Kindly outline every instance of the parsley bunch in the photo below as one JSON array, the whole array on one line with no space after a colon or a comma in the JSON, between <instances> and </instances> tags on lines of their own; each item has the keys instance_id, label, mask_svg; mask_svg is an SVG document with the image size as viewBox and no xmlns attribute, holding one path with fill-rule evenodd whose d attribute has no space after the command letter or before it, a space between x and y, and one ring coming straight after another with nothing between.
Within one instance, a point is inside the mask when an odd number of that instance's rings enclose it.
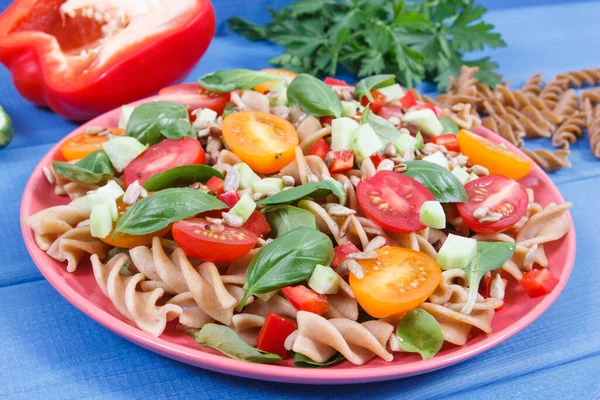
<instances>
[{"instance_id":1,"label":"parsley bunch","mask_svg":"<svg viewBox=\"0 0 600 400\"><path fill-rule=\"evenodd\" d=\"M458 76L461 65L479 66L477 79L492 87L500 82L501 76L494 71L499 66L487 57L468 61L463 58L470 51L507 46L499 34L493 32L494 26L485 22L481 19L488 10L471 0L424 0L420 2L393 0L302 0L278 11L268 10L273 20L262 27L238 17L227 20L231 29L253 41L268 40L285 47L284 53L270 60L273 65L290 70L304 72L315 75L335 75L340 65L359 77L385 73L394 74L402 84L410 87L426 78L437 82L439 91L446 91L450 76Z\"/></svg>"}]
</instances>

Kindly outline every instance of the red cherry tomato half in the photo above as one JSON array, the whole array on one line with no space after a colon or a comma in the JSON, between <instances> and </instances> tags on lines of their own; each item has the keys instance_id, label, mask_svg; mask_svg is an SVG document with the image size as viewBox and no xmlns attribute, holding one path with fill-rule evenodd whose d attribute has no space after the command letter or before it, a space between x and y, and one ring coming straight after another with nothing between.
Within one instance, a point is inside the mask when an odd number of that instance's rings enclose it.
<instances>
[{"instance_id":1,"label":"red cherry tomato half","mask_svg":"<svg viewBox=\"0 0 600 400\"><path fill-rule=\"evenodd\" d=\"M431 137L431 142L438 145L443 145L447 150L456 152L460 152L460 148L457 136L452 133L448 133L450 134L445 134L437 136Z\"/></svg>"},{"instance_id":2,"label":"red cherry tomato half","mask_svg":"<svg viewBox=\"0 0 600 400\"><path fill-rule=\"evenodd\" d=\"M309 155L315 155L319 157L324 160L325 159L327 155L331 150L330 146L326 143L324 139L321 139L315 143L311 148L309 152Z\"/></svg>"},{"instance_id":3,"label":"red cherry tomato half","mask_svg":"<svg viewBox=\"0 0 600 400\"><path fill-rule=\"evenodd\" d=\"M182 83L184 84L175 85L164 88L159 91L159 95L166 101L171 101L180 104L186 105L192 110L200 108L208 108L220 114L222 113L229 99L229 93L219 93L207 91L196 83Z\"/></svg>"},{"instance_id":4,"label":"red cherry tomato half","mask_svg":"<svg viewBox=\"0 0 600 400\"><path fill-rule=\"evenodd\" d=\"M234 260L248 253L255 245L257 238L253 233L243 228L238 228L225 225L217 225L209 223L205 218L192 218L173 223L172 234L174 239L177 244L187 255L202 261L219 262L226 262Z\"/></svg>"},{"instance_id":5,"label":"red cherry tomato half","mask_svg":"<svg viewBox=\"0 0 600 400\"><path fill-rule=\"evenodd\" d=\"M417 105L416 99L414 94L412 91L408 91L400 100L400 101L404 107L405 108L410 108L416 105Z\"/></svg>"},{"instance_id":6,"label":"red cherry tomato half","mask_svg":"<svg viewBox=\"0 0 600 400\"><path fill-rule=\"evenodd\" d=\"M221 201L225 203L230 208L232 208L239 201L239 197L236 191L235 190L231 190L224 193L217 195L217 198Z\"/></svg>"},{"instance_id":7,"label":"red cherry tomato half","mask_svg":"<svg viewBox=\"0 0 600 400\"><path fill-rule=\"evenodd\" d=\"M254 210L248 219L243 225L242 227L256 235L258 237L262 237L270 232L271 228L268 222L263 214L259 210Z\"/></svg>"},{"instance_id":8,"label":"red cherry tomato half","mask_svg":"<svg viewBox=\"0 0 600 400\"><path fill-rule=\"evenodd\" d=\"M361 252L353 243L349 242L338 246L334 248L334 256L331 264L333 268L334 267L338 267L342 262L346 260L349 254Z\"/></svg>"},{"instance_id":9,"label":"red cherry tomato half","mask_svg":"<svg viewBox=\"0 0 600 400\"><path fill-rule=\"evenodd\" d=\"M524 273L522 278L519 282L521 286L522 286L530 297L538 297L549 293L559 284L559 279L555 276L547 269L543 268L544 269L533 269L530 271Z\"/></svg>"},{"instance_id":10,"label":"red cherry tomato half","mask_svg":"<svg viewBox=\"0 0 600 400\"><path fill-rule=\"evenodd\" d=\"M214 176L213 175L206 183L206 185L210 191L211 189L217 195L223 194L224 192L224 180L218 177Z\"/></svg>"},{"instance_id":11,"label":"red cherry tomato half","mask_svg":"<svg viewBox=\"0 0 600 400\"><path fill-rule=\"evenodd\" d=\"M345 82L345 81L330 77L326 77L324 80L324 83L330 86L352 86Z\"/></svg>"},{"instance_id":12,"label":"red cherry tomato half","mask_svg":"<svg viewBox=\"0 0 600 400\"><path fill-rule=\"evenodd\" d=\"M195 164L203 164L205 161L205 153L199 141L195 139L186 137L178 140L170 139L165 140L147 149L125 167L124 172L124 184L127 186L136 181L142 184L154 175L164 172L169 169L179 166Z\"/></svg>"},{"instance_id":13,"label":"red cherry tomato half","mask_svg":"<svg viewBox=\"0 0 600 400\"><path fill-rule=\"evenodd\" d=\"M458 211L466 224L472 230L479 233L491 233L500 232L512 226L522 218L526 211L528 203L528 197L526 191L515 181L507 177L495 175L481 177L466 184L465 189L469 197L467 202L457 204ZM497 213L501 214L501 218L494 222L482 222L473 216L474 211L484 207L491 213Z\"/></svg>"},{"instance_id":14,"label":"red cherry tomato half","mask_svg":"<svg viewBox=\"0 0 600 400\"><path fill-rule=\"evenodd\" d=\"M379 111L378 115L386 119L393 117L401 118L404 115L403 110L401 106L393 105L384 105Z\"/></svg>"},{"instance_id":15,"label":"red cherry tomato half","mask_svg":"<svg viewBox=\"0 0 600 400\"><path fill-rule=\"evenodd\" d=\"M386 157L380 153L376 153L372 155L371 154L370 158L376 168L378 167L381 162L387 158L388 157Z\"/></svg>"},{"instance_id":16,"label":"red cherry tomato half","mask_svg":"<svg viewBox=\"0 0 600 400\"><path fill-rule=\"evenodd\" d=\"M360 206L367 216L381 227L396 232L404 233L415 232L426 228L420 221L420 209L425 201L434 200L434 196L425 186L408 176L392 171L379 171L371 178L361 181L357 187L357 195Z\"/></svg>"},{"instance_id":17,"label":"red cherry tomato half","mask_svg":"<svg viewBox=\"0 0 600 400\"><path fill-rule=\"evenodd\" d=\"M286 355L286 350L284 344L287 337L296 330L296 324L292 321L288 319L271 312L268 312L265 322L260 331L257 338L256 348L263 351L280 355L283 359Z\"/></svg>"},{"instance_id":18,"label":"red cherry tomato half","mask_svg":"<svg viewBox=\"0 0 600 400\"><path fill-rule=\"evenodd\" d=\"M280 289L286 298L297 310L310 312L321 315L328 311L329 307L328 301L326 296L318 293L307 287L300 285L295 287L290 286Z\"/></svg>"},{"instance_id":19,"label":"red cherry tomato half","mask_svg":"<svg viewBox=\"0 0 600 400\"><path fill-rule=\"evenodd\" d=\"M329 168L331 173L339 173L348 171L352 169L354 164L354 152L350 150L343 150L339 151L333 151L333 160Z\"/></svg>"},{"instance_id":20,"label":"red cherry tomato half","mask_svg":"<svg viewBox=\"0 0 600 400\"><path fill-rule=\"evenodd\" d=\"M361 105L365 106L369 105L369 107L373 113L377 114L381 108L385 105L386 101L386 96L383 94L375 90L371 90L370 92L373 98L373 101L370 101L367 96L363 96L361 100Z\"/></svg>"}]
</instances>

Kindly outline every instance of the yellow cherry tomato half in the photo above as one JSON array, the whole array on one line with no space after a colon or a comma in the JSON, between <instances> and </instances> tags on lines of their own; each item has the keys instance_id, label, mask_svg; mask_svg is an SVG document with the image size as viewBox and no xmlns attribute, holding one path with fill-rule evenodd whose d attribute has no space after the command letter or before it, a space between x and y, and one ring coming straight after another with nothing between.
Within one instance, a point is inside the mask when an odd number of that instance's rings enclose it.
<instances>
[{"instance_id":1,"label":"yellow cherry tomato half","mask_svg":"<svg viewBox=\"0 0 600 400\"><path fill-rule=\"evenodd\" d=\"M532 165L531 161L498 144L478 135L463 129L459 131L457 137L461 152L468 157L471 164L477 164L486 167L489 171L491 175L501 175L513 179L519 179L525 176L530 172Z\"/></svg>"},{"instance_id":2,"label":"yellow cherry tomato half","mask_svg":"<svg viewBox=\"0 0 600 400\"><path fill-rule=\"evenodd\" d=\"M364 272L364 276L361 280L351 273L349 282L358 302L367 313L376 318L383 318L407 312L416 308L430 296L438 286L441 280L441 270L433 258L421 252L393 246L386 246L375 251L379 257L375 260L364 260L358 261Z\"/></svg>"},{"instance_id":3,"label":"yellow cherry tomato half","mask_svg":"<svg viewBox=\"0 0 600 400\"><path fill-rule=\"evenodd\" d=\"M109 136L107 135L88 134L84 133L72 137L60 145L60 150L64 158L68 161L81 159L94 152L102 149L102 144L109 140ZM125 134L125 129L119 128L110 128L111 135L124 136Z\"/></svg>"},{"instance_id":4,"label":"yellow cherry tomato half","mask_svg":"<svg viewBox=\"0 0 600 400\"><path fill-rule=\"evenodd\" d=\"M264 174L276 173L295 159L294 149L299 143L298 135L293 125L288 121L271 114L254 111L244 111L230 114L224 118L222 125L223 137L228 147L256 172Z\"/></svg>"},{"instance_id":5,"label":"yellow cherry tomato half","mask_svg":"<svg viewBox=\"0 0 600 400\"><path fill-rule=\"evenodd\" d=\"M294 72L282 69L267 69L262 69L261 72L263 72L276 75L280 75L286 77L293 78L298 75ZM256 86L254 89L255 91L263 94L269 91L271 87L280 81L275 80L273 81L269 81Z\"/></svg>"}]
</instances>

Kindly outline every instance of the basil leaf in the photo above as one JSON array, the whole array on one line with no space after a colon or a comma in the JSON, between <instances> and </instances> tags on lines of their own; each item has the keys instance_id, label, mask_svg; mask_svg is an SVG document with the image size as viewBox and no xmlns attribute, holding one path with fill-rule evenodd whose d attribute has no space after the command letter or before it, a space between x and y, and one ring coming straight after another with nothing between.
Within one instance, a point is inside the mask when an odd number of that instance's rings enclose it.
<instances>
[{"instance_id":1,"label":"basil leaf","mask_svg":"<svg viewBox=\"0 0 600 400\"><path fill-rule=\"evenodd\" d=\"M172 188L157 192L137 202L132 206L121 216L116 225L114 232L113 237L119 232L123 232L134 235L143 235L155 232L167 226L171 223L190 217L206 211L226 209L227 205L213 197L199 190L194 190L187 188Z\"/></svg>"},{"instance_id":2,"label":"basil leaf","mask_svg":"<svg viewBox=\"0 0 600 400\"><path fill-rule=\"evenodd\" d=\"M282 191L272 196L263 199L257 202L257 204L266 205L285 204L289 204L302 199L308 196L315 197L324 197L332 193L337 196L340 201L340 204L345 204L346 198L346 193L343 187L339 182L332 180L323 180L325 181L307 183L288 190Z\"/></svg>"},{"instance_id":3,"label":"basil leaf","mask_svg":"<svg viewBox=\"0 0 600 400\"><path fill-rule=\"evenodd\" d=\"M300 368L321 368L335 365L345 360L345 358L342 354L338 353L334 354L330 359L324 362L317 362L304 355L299 353L294 353L294 366Z\"/></svg>"},{"instance_id":4,"label":"basil leaf","mask_svg":"<svg viewBox=\"0 0 600 400\"><path fill-rule=\"evenodd\" d=\"M143 104L136 107L132 113L126 125L126 135L133 137L142 143L152 145L157 143L165 137L179 138L181 133L182 122L177 122L183 119L187 121L188 115L186 106L164 101L157 101ZM176 127L171 127L174 123Z\"/></svg>"},{"instance_id":5,"label":"basil leaf","mask_svg":"<svg viewBox=\"0 0 600 400\"><path fill-rule=\"evenodd\" d=\"M395 143L398 138L399 138L400 134L399 130L389 121L375 114L366 106L361 117L361 124L367 124L371 126L371 127L384 144L391 143Z\"/></svg>"},{"instance_id":6,"label":"basil leaf","mask_svg":"<svg viewBox=\"0 0 600 400\"><path fill-rule=\"evenodd\" d=\"M161 131L162 135L170 139L179 139L185 137L196 138L196 132L187 118L187 113L186 115L186 119L179 119L175 121L169 125L165 126Z\"/></svg>"},{"instance_id":7,"label":"basil leaf","mask_svg":"<svg viewBox=\"0 0 600 400\"><path fill-rule=\"evenodd\" d=\"M211 323L205 325L199 330L191 330L188 332L198 344L215 349L227 356L234 359L259 363L271 363L280 361L281 357L276 354L261 351L251 346L241 339L235 331L225 326Z\"/></svg>"},{"instance_id":8,"label":"basil leaf","mask_svg":"<svg viewBox=\"0 0 600 400\"><path fill-rule=\"evenodd\" d=\"M99 150L88 155L74 164L56 161L52 163L53 170L59 175L71 181L86 184L95 184L103 180L114 176L113 167L107 155L103 150Z\"/></svg>"},{"instance_id":9,"label":"basil leaf","mask_svg":"<svg viewBox=\"0 0 600 400\"><path fill-rule=\"evenodd\" d=\"M223 179L223 175L219 171L207 165L196 164L198 165L188 165L175 167L161 173L154 175L143 184L144 188L149 191L158 191L169 187L178 186L187 186L192 183L199 182L206 183L207 180L214 176L216 176Z\"/></svg>"},{"instance_id":10,"label":"basil leaf","mask_svg":"<svg viewBox=\"0 0 600 400\"><path fill-rule=\"evenodd\" d=\"M322 81L308 74L300 74L291 82L287 90L287 96L295 102L305 113L315 116L334 116L337 118L342 117L343 109L342 103L332 89Z\"/></svg>"},{"instance_id":11,"label":"basil leaf","mask_svg":"<svg viewBox=\"0 0 600 400\"><path fill-rule=\"evenodd\" d=\"M458 178L445 168L431 162L419 160L405 162L407 169L404 173L422 184L433 194L436 200L442 203L449 203L464 202L468 200L468 196L462 184Z\"/></svg>"},{"instance_id":12,"label":"basil leaf","mask_svg":"<svg viewBox=\"0 0 600 400\"><path fill-rule=\"evenodd\" d=\"M219 71L205 75L198 80L200 86L210 91L217 92L229 92L240 89L251 89L263 83L276 80L277 81L286 79L284 76L266 73L264 72L245 69L235 69L233 70L227 70Z\"/></svg>"},{"instance_id":13,"label":"basil leaf","mask_svg":"<svg viewBox=\"0 0 600 400\"><path fill-rule=\"evenodd\" d=\"M116 247L114 247L108 251L106 256L103 262L106 263L119 254L124 253L129 255L129 250L124 248ZM121 274L119 275L129 276L133 276L134 274L128 269L131 264L131 260L129 259L128 261L124 263L119 272Z\"/></svg>"},{"instance_id":14,"label":"basil leaf","mask_svg":"<svg viewBox=\"0 0 600 400\"><path fill-rule=\"evenodd\" d=\"M447 118L440 118L439 120L443 127L443 133L451 133L458 134L459 128L457 124L453 121Z\"/></svg>"},{"instance_id":15,"label":"basil leaf","mask_svg":"<svg viewBox=\"0 0 600 400\"><path fill-rule=\"evenodd\" d=\"M243 306L251 295L265 293L306 280L310 277L317 264L329 265L333 257L333 245L328 236L319 231L303 227L299 227L279 237L262 248L251 261L247 270L245 292L238 306L238 311L242 310Z\"/></svg>"},{"instance_id":16,"label":"basil leaf","mask_svg":"<svg viewBox=\"0 0 600 400\"><path fill-rule=\"evenodd\" d=\"M389 74L382 74L380 75L374 75L363 79L358 82L355 86L355 94L356 98L360 101L362 96L366 96L370 102L375 101L371 94L370 90L388 86L395 84L395 75Z\"/></svg>"},{"instance_id":17,"label":"basil leaf","mask_svg":"<svg viewBox=\"0 0 600 400\"><path fill-rule=\"evenodd\" d=\"M396 335L399 339L401 348L406 351L419 353L424 360L433 357L442 347L444 340L441 328L439 324L435 318L424 310L418 308L409 312L402 318L397 327L396 331Z\"/></svg>"},{"instance_id":18,"label":"basil leaf","mask_svg":"<svg viewBox=\"0 0 600 400\"><path fill-rule=\"evenodd\" d=\"M274 206L268 206L260 211L265 214L266 218L270 225L274 236L278 237L299 227L304 227L317 230L315 216L310 212L301 208L288 205L276 205Z\"/></svg>"},{"instance_id":19,"label":"basil leaf","mask_svg":"<svg viewBox=\"0 0 600 400\"><path fill-rule=\"evenodd\" d=\"M496 270L503 266L506 261L511 258L515 250L515 246L513 243L497 242L487 242L477 241L477 253L476 257L464 270L467 276L469 283L469 289L466 302L460 312L470 314L477 299L480 281L485 273L491 271Z\"/></svg>"},{"instance_id":20,"label":"basil leaf","mask_svg":"<svg viewBox=\"0 0 600 400\"><path fill-rule=\"evenodd\" d=\"M420 131L418 131L415 137L417 141L415 145L415 149L418 150L419 150L424 146L424 142L423 137Z\"/></svg>"}]
</instances>

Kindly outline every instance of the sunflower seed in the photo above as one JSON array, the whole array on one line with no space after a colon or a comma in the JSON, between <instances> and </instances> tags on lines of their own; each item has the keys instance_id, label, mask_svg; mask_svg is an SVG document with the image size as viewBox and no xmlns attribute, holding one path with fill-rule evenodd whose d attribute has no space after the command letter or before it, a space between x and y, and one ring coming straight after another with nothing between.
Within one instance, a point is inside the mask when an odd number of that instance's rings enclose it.
<instances>
[{"instance_id":1,"label":"sunflower seed","mask_svg":"<svg viewBox=\"0 0 600 400\"><path fill-rule=\"evenodd\" d=\"M223 220L224 223L230 226L235 227L240 227L242 226L244 222L243 218L235 214L232 214L227 212L223 212L222 214Z\"/></svg>"},{"instance_id":2,"label":"sunflower seed","mask_svg":"<svg viewBox=\"0 0 600 400\"><path fill-rule=\"evenodd\" d=\"M225 178L224 183L224 190L227 191L236 190L239 188L240 180L240 176L239 171L235 168L231 168L228 172Z\"/></svg>"},{"instance_id":3,"label":"sunflower seed","mask_svg":"<svg viewBox=\"0 0 600 400\"><path fill-rule=\"evenodd\" d=\"M354 187L357 187L361 180L360 177L354 175L349 178L351 183Z\"/></svg>"},{"instance_id":4,"label":"sunflower seed","mask_svg":"<svg viewBox=\"0 0 600 400\"><path fill-rule=\"evenodd\" d=\"M285 186L294 186L295 184L295 180L292 176L288 175L285 175L281 177L282 181L283 182Z\"/></svg>"},{"instance_id":5,"label":"sunflower seed","mask_svg":"<svg viewBox=\"0 0 600 400\"><path fill-rule=\"evenodd\" d=\"M253 201L258 201L266 197L266 193L258 192L257 193L253 193L251 197Z\"/></svg>"},{"instance_id":6,"label":"sunflower seed","mask_svg":"<svg viewBox=\"0 0 600 400\"><path fill-rule=\"evenodd\" d=\"M364 252L353 253L348 255L347 257L354 260L373 260L377 259L377 255L378 254L373 251L362 251Z\"/></svg>"},{"instance_id":7,"label":"sunflower seed","mask_svg":"<svg viewBox=\"0 0 600 400\"><path fill-rule=\"evenodd\" d=\"M388 121L394 125L399 125L401 122L400 118L396 116L392 116L388 118Z\"/></svg>"},{"instance_id":8,"label":"sunflower seed","mask_svg":"<svg viewBox=\"0 0 600 400\"><path fill-rule=\"evenodd\" d=\"M486 168L482 166L478 165L473 165L471 168L472 172L479 176L488 176L489 174L489 170Z\"/></svg>"},{"instance_id":9,"label":"sunflower seed","mask_svg":"<svg viewBox=\"0 0 600 400\"><path fill-rule=\"evenodd\" d=\"M96 135L102 132L107 130L106 128L97 126L89 126L91 127L87 127L84 132L89 135Z\"/></svg>"},{"instance_id":10,"label":"sunflower seed","mask_svg":"<svg viewBox=\"0 0 600 400\"><path fill-rule=\"evenodd\" d=\"M370 252L380 248L386 245L387 241L386 240L383 236L377 236L374 238L365 246L364 251L366 252Z\"/></svg>"},{"instance_id":11,"label":"sunflower seed","mask_svg":"<svg viewBox=\"0 0 600 400\"><path fill-rule=\"evenodd\" d=\"M522 268L526 271L530 271L532 268L535 261L536 253L537 253L538 245L534 244L529 250L526 255L524 259L522 264Z\"/></svg>"},{"instance_id":12,"label":"sunflower seed","mask_svg":"<svg viewBox=\"0 0 600 400\"><path fill-rule=\"evenodd\" d=\"M364 272L362 268L358 262L352 259L347 259L340 264L340 268L347 270L355 276L355 277L359 279L363 279L365 275L364 276Z\"/></svg>"},{"instance_id":13,"label":"sunflower seed","mask_svg":"<svg viewBox=\"0 0 600 400\"><path fill-rule=\"evenodd\" d=\"M489 210L489 208L487 207L480 207L473 211L473 217L477 219L480 219L484 217L488 214Z\"/></svg>"},{"instance_id":14,"label":"sunflower seed","mask_svg":"<svg viewBox=\"0 0 600 400\"><path fill-rule=\"evenodd\" d=\"M351 216L346 217L341 227L340 228L340 238L342 238L346 236L349 230L350 224L352 221L353 216L349 215Z\"/></svg>"},{"instance_id":15,"label":"sunflower seed","mask_svg":"<svg viewBox=\"0 0 600 400\"><path fill-rule=\"evenodd\" d=\"M398 172L403 172L407 170L407 165L402 163L400 164L399 164L393 168L393 171Z\"/></svg>"},{"instance_id":16,"label":"sunflower seed","mask_svg":"<svg viewBox=\"0 0 600 400\"><path fill-rule=\"evenodd\" d=\"M387 144L385 147L384 154L388 157L392 157L396 156L397 153L396 148L392 143L387 143Z\"/></svg>"},{"instance_id":17,"label":"sunflower seed","mask_svg":"<svg viewBox=\"0 0 600 400\"><path fill-rule=\"evenodd\" d=\"M392 160L388 159L385 159L381 161L377 168L377 171L390 171L394 170L394 163Z\"/></svg>"},{"instance_id":18,"label":"sunflower seed","mask_svg":"<svg viewBox=\"0 0 600 400\"><path fill-rule=\"evenodd\" d=\"M499 221L499 220L504 216L500 213L490 212L492 213L489 213L485 216L481 218L479 218L479 222L484 223L490 223Z\"/></svg>"},{"instance_id":19,"label":"sunflower seed","mask_svg":"<svg viewBox=\"0 0 600 400\"><path fill-rule=\"evenodd\" d=\"M142 187L141 186L137 180L136 181L129 185L122 198L123 203L128 204L126 205L131 205L135 204L140 196Z\"/></svg>"},{"instance_id":20,"label":"sunflower seed","mask_svg":"<svg viewBox=\"0 0 600 400\"><path fill-rule=\"evenodd\" d=\"M223 220L218 218L206 217L207 222L211 223L212 224L222 224Z\"/></svg>"},{"instance_id":21,"label":"sunflower seed","mask_svg":"<svg viewBox=\"0 0 600 400\"><path fill-rule=\"evenodd\" d=\"M338 216L347 217L347 216L356 214L356 211L352 209L339 205L334 205L328 209L328 214L332 216Z\"/></svg>"},{"instance_id":22,"label":"sunflower seed","mask_svg":"<svg viewBox=\"0 0 600 400\"><path fill-rule=\"evenodd\" d=\"M52 185L54 185L55 184L55 180L54 176L50 170L50 169L45 166L42 167L42 172L48 182Z\"/></svg>"}]
</instances>

